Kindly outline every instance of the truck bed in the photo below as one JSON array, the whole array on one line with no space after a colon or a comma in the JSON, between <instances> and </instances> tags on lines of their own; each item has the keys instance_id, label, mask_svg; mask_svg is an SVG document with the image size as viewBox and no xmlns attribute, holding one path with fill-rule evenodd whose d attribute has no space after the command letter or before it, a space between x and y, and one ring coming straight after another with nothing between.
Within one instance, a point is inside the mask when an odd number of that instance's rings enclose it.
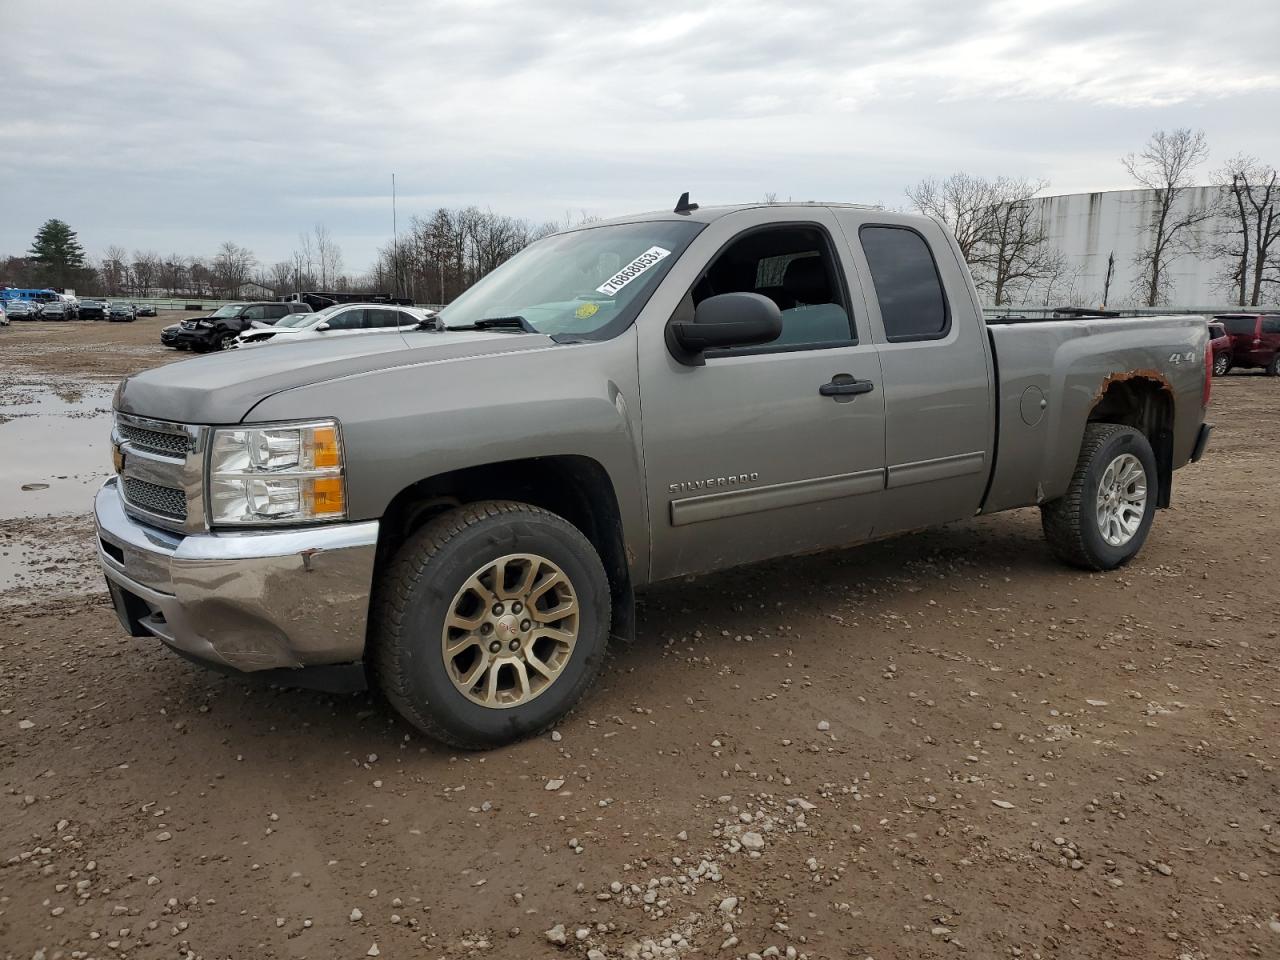
<instances>
[{"instance_id":1,"label":"truck bed","mask_svg":"<svg viewBox=\"0 0 1280 960\"><path fill-rule=\"evenodd\" d=\"M1105 317L987 322L996 379L997 431L993 472L982 513L1039 503L1061 496L1068 486L1086 424L1105 393L1115 384L1132 382L1167 396L1172 408L1171 467L1178 468L1190 459L1202 418L1203 386L1206 376L1207 320L1195 314L1123 318Z\"/></svg>"}]
</instances>

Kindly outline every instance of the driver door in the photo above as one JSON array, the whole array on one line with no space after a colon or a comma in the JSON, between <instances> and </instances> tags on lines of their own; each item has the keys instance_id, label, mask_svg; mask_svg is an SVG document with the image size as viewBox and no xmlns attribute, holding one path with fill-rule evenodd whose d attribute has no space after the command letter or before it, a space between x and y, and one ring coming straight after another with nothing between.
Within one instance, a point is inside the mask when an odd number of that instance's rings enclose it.
<instances>
[{"instance_id":1,"label":"driver door","mask_svg":"<svg viewBox=\"0 0 1280 960\"><path fill-rule=\"evenodd\" d=\"M861 541L871 535L885 480L884 406L879 360L871 338L861 289L830 211L815 206L804 222L787 221L778 210L758 209L727 215L707 225L663 286L678 284L675 313L688 320L700 299L725 292L754 292L774 299L782 312L783 334L774 344L707 352L703 366L685 366L673 358L664 341L665 319L641 325L640 356L644 457L652 539L651 575L654 580ZM823 395L823 386L858 380L864 391L854 395Z\"/></svg>"}]
</instances>

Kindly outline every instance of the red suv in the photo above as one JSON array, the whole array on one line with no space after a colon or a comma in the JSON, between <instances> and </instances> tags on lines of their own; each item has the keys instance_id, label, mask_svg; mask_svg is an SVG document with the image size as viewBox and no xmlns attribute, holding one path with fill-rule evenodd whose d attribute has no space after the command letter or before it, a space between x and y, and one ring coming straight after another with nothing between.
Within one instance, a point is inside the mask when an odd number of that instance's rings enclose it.
<instances>
[{"instance_id":1,"label":"red suv","mask_svg":"<svg viewBox=\"0 0 1280 960\"><path fill-rule=\"evenodd\" d=\"M1232 346L1230 367L1263 368L1268 376L1280 376L1280 313L1262 314L1232 314L1216 316L1214 320L1222 323L1231 339Z\"/></svg>"},{"instance_id":2,"label":"red suv","mask_svg":"<svg viewBox=\"0 0 1280 960\"><path fill-rule=\"evenodd\" d=\"M1207 323L1210 340L1209 347L1212 353L1212 373L1214 377L1224 376L1233 366L1232 355L1233 349L1231 336L1227 331L1223 322L1218 319Z\"/></svg>"}]
</instances>

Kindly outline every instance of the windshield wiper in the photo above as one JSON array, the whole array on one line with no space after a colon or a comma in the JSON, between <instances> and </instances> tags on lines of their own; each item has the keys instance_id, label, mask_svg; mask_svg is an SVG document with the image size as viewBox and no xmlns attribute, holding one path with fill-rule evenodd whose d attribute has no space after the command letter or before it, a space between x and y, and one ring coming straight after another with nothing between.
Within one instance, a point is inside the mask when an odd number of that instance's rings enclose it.
<instances>
[{"instance_id":1,"label":"windshield wiper","mask_svg":"<svg viewBox=\"0 0 1280 960\"><path fill-rule=\"evenodd\" d=\"M442 327L446 330L486 330L490 329L504 331L530 333L538 332L523 316L513 315L485 318L476 321L472 324L466 325Z\"/></svg>"}]
</instances>

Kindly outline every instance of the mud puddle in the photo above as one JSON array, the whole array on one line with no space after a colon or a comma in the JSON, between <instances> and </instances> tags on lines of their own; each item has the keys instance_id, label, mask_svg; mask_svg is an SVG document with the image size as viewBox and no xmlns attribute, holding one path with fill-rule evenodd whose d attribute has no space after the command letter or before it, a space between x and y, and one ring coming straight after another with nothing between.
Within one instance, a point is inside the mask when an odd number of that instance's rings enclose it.
<instances>
[{"instance_id":1,"label":"mud puddle","mask_svg":"<svg viewBox=\"0 0 1280 960\"><path fill-rule=\"evenodd\" d=\"M0 380L0 594L32 586L54 574L74 591L88 580L86 561L92 559L89 515L94 491L111 472L109 434L111 385L71 378L36 378L11 374Z\"/></svg>"}]
</instances>

